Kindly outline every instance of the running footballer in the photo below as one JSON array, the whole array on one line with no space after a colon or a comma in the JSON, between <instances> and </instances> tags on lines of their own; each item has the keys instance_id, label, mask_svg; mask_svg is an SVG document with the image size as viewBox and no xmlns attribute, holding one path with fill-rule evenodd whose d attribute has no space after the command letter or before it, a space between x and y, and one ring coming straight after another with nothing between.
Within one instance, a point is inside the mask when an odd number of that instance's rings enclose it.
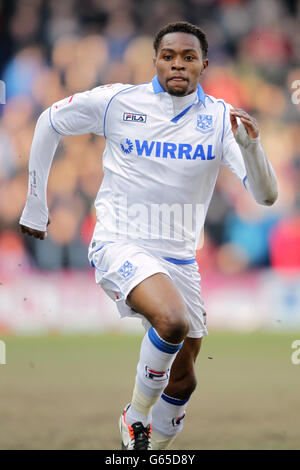
<instances>
[{"instance_id":1,"label":"running footballer","mask_svg":"<svg viewBox=\"0 0 300 470\"><path fill-rule=\"evenodd\" d=\"M206 95L199 82L208 64L207 56L208 46L206 36L200 28L185 22L168 24L158 32L154 40L154 66L156 74L151 82L138 85L120 84L101 86L55 103L41 114L37 122L30 155L28 196L20 221L22 232L44 240L49 219L46 197L47 181L53 157L62 136L92 133L106 137L106 145L103 157L104 176L95 201L97 220L88 255L95 272L95 280L116 303L121 316L140 316L146 330L140 349L134 389L130 401L121 415L119 424L123 449L132 450L165 449L182 430L188 401L196 386L194 364L200 349L202 338L207 334L205 308L200 293L200 278L195 257L198 240L221 165L227 165L259 204L272 205L277 197L276 176L261 146L257 121L242 109L235 109L221 99Z\"/></svg>"}]
</instances>

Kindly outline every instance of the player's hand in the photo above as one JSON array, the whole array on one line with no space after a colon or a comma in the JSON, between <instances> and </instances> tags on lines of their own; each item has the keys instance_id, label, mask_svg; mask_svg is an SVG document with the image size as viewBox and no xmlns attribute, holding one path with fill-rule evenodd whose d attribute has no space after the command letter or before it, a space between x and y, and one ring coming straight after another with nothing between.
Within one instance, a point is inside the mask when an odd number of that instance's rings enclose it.
<instances>
[{"instance_id":1,"label":"player's hand","mask_svg":"<svg viewBox=\"0 0 300 470\"><path fill-rule=\"evenodd\" d=\"M245 128L247 133L250 138L255 138L259 136L259 130L258 125L256 119L251 116L243 110L239 108L232 108L234 109L230 109L230 118L232 129L234 136L236 136L236 132L238 127L237 118L241 118L240 119Z\"/></svg>"},{"instance_id":2,"label":"player's hand","mask_svg":"<svg viewBox=\"0 0 300 470\"><path fill-rule=\"evenodd\" d=\"M22 233L23 233L38 239L43 240L46 238L47 238L47 231L41 231L34 229L31 228L24 225L20 224L21 229ZM47 226L51 223L50 218L48 220Z\"/></svg>"}]
</instances>

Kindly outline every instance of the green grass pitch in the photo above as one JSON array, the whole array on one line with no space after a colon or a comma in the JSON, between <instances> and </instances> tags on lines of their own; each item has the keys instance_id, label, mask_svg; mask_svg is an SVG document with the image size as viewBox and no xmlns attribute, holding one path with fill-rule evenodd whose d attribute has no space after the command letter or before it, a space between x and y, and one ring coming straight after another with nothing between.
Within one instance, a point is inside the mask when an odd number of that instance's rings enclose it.
<instances>
[{"instance_id":1,"label":"green grass pitch","mask_svg":"<svg viewBox=\"0 0 300 470\"><path fill-rule=\"evenodd\" d=\"M1 337L6 343L7 365L0 365L0 449L120 449L118 419L123 406L129 402L133 386L141 336L113 334L81 336ZM189 403L184 431L176 440L172 449L300 449L300 366L291 363L291 344L296 339L300 339L300 332L290 333L252 333L242 334L212 332L205 338L197 363L198 386Z\"/></svg>"}]
</instances>

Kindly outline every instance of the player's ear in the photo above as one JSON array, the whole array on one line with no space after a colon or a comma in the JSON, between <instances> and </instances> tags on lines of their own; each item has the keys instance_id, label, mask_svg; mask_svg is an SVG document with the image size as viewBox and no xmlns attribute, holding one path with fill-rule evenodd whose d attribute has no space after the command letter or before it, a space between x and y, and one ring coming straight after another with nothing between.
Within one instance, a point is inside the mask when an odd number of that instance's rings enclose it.
<instances>
[{"instance_id":1,"label":"player's ear","mask_svg":"<svg viewBox=\"0 0 300 470\"><path fill-rule=\"evenodd\" d=\"M208 59L204 59L206 60L203 60L202 65L202 69L200 74L201 76L208 65Z\"/></svg>"},{"instance_id":2,"label":"player's ear","mask_svg":"<svg viewBox=\"0 0 300 470\"><path fill-rule=\"evenodd\" d=\"M156 67L156 63L157 59L156 55L155 55L152 60L153 62L153 66Z\"/></svg>"}]
</instances>

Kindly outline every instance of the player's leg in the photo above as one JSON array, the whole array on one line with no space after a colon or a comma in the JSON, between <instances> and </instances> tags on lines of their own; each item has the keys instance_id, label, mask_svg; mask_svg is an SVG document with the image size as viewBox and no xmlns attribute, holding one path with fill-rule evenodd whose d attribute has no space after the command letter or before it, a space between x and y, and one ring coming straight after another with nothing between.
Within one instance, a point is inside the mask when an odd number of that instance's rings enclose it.
<instances>
[{"instance_id":1,"label":"player's leg","mask_svg":"<svg viewBox=\"0 0 300 470\"><path fill-rule=\"evenodd\" d=\"M142 342L136 377L136 382L130 407L124 411L120 420L120 427L124 449L149 449L150 414L152 406L159 398L168 382L170 368L176 356L189 329L190 325L185 301L174 284L167 265L163 266L163 262L134 244L121 241L108 243L92 250L89 255L91 263L95 268L95 280L116 303L121 316L131 316L135 312L144 317L151 326L147 332Z\"/></svg>"},{"instance_id":2,"label":"player's leg","mask_svg":"<svg viewBox=\"0 0 300 470\"><path fill-rule=\"evenodd\" d=\"M137 370L135 386L130 406L123 417L127 425L131 426L135 423L141 422L145 428L151 421L151 408L161 395L169 380L170 369L175 358L189 329L189 321L184 301L170 278L165 274L157 273L138 284L130 293L126 299L131 308L143 315L152 325L143 338Z\"/></svg>"},{"instance_id":3,"label":"player's leg","mask_svg":"<svg viewBox=\"0 0 300 470\"><path fill-rule=\"evenodd\" d=\"M183 346L179 352L172 366L168 385L164 391L165 395L173 396L178 399L184 400L188 399L195 389L197 384L197 381L195 369L195 362L201 348L202 338L191 338L187 337L184 341Z\"/></svg>"},{"instance_id":4,"label":"player's leg","mask_svg":"<svg viewBox=\"0 0 300 470\"><path fill-rule=\"evenodd\" d=\"M145 317L163 340L170 343L177 344L183 341L189 330L189 319L186 307L183 299L181 295L170 277L162 273L157 273L140 282L129 294L127 298L127 304L134 310Z\"/></svg>"},{"instance_id":5,"label":"player's leg","mask_svg":"<svg viewBox=\"0 0 300 470\"><path fill-rule=\"evenodd\" d=\"M196 387L197 383L194 364L200 350L202 338L186 338L182 347L172 365L169 382L161 397L152 408L152 447L154 450L165 449L171 444L183 428L186 407L189 399Z\"/></svg>"}]
</instances>

